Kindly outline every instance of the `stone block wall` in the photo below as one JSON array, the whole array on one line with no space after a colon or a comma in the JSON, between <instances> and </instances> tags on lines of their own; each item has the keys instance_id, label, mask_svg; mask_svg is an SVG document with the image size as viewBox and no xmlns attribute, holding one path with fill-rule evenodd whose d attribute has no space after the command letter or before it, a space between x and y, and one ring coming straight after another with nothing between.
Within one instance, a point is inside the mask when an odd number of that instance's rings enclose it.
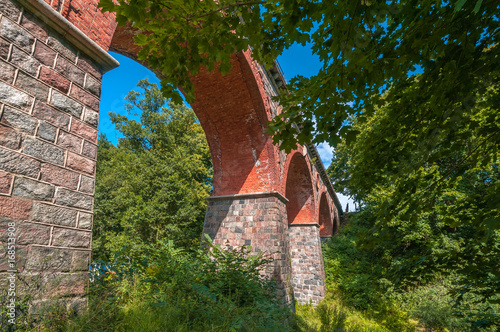
<instances>
[{"instance_id":1,"label":"stone block wall","mask_svg":"<svg viewBox=\"0 0 500 332\"><path fill-rule=\"evenodd\" d=\"M288 233L288 222L286 212L286 199L278 193L259 193L257 194L246 194L210 197L206 214L203 233L208 235L213 239L215 244L232 247L239 246L251 246L252 253L261 251L268 254L274 259L273 266L268 267L267 274L276 280L278 285L278 292L277 296L283 298L285 304L293 302L293 293L291 289L291 274Z\"/></svg>"},{"instance_id":2,"label":"stone block wall","mask_svg":"<svg viewBox=\"0 0 500 332\"><path fill-rule=\"evenodd\" d=\"M0 253L0 279L4 280L5 276L12 267L7 264L5 248L8 224L14 222L16 230L16 260L14 269L18 274L18 293L28 293L40 300L55 296L69 299L68 306L86 301L81 296L86 288L91 250L91 237L93 201L98 131L97 131L102 72L90 57L68 43L47 25L16 2L8 0L0 0L0 239L2 246Z\"/></svg>"},{"instance_id":3,"label":"stone block wall","mask_svg":"<svg viewBox=\"0 0 500 332\"><path fill-rule=\"evenodd\" d=\"M310 303L316 305L325 297L325 276L319 229L319 224L290 224L288 232L290 244L290 249L292 272L292 279L294 295L298 302L303 304Z\"/></svg>"}]
</instances>

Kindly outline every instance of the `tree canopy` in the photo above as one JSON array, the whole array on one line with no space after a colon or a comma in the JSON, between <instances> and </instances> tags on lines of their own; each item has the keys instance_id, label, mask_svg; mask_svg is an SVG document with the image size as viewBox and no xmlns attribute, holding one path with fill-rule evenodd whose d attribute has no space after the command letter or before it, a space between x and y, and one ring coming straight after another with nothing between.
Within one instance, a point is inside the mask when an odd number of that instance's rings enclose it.
<instances>
[{"instance_id":1,"label":"tree canopy","mask_svg":"<svg viewBox=\"0 0 500 332\"><path fill-rule=\"evenodd\" d=\"M328 170L335 187L340 192L354 197L363 203L365 208L363 214L372 227L363 236L363 245L381 253L394 279L401 284L417 281L424 282L433 278L437 272L455 274L462 291L471 290L482 295L484 300L499 303L497 293L500 288L500 234L498 222L500 215L499 181L500 173L498 162L500 155L494 141L481 142L477 131L489 125L485 112L479 105L463 112L469 120L464 128L457 128L457 135L468 135L467 145L458 147L453 153L447 154L448 145L436 146L433 152L441 158L423 163L413 169L418 160L412 160L409 165L389 163L376 164L379 159L383 160L390 152L389 146L401 140L407 134L406 130L391 120L393 108L383 106L362 122L354 118L351 125L361 133L352 141L344 140L338 145L331 165ZM404 158L419 157L414 153L416 142L398 145L398 153ZM483 144L483 149L490 153L476 155L470 154L479 144ZM406 176L402 176L390 167L406 167ZM419 109L407 116L419 118ZM427 131L426 124L421 124L418 131Z\"/></svg>"},{"instance_id":2,"label":"tree canopy","mask_svg":"<svg viewBox=\"0 0 500 332\"><path fill-rule=\"evenodd\" d=\"M282 141L281 146L289 150L297 141L303 143L327 141L335 146L341 137L353 137L355 133L346 121L350 115L368 115L386 100L403 115L410 108L427 108L423 121L430 121L445 134L462 123L459 104L469 108L485 90L489 83L497 80L499 67L499 16L500 6L497 1L469 0L445 1L376 1L360 0L352 1L284 0L220 0L216 1L152 0L119 1L101 0L102 10L116 12L119 25L132 21L133 26L145 32L134 38L142 48L137 57L165 75L162 81L163 92L180 100L175 87L182 87L189 102L195 95L188 75L196 75L201 65L226 72L230 70L229 56L235 52L251 48L255 59L269 65L285 49L296 43L311 43L313 52L318 55L323 65L319 73L310 78L296 77L289 86L290 94L282 95L283 117L276 118L271 126L276 142ZM399 93L410 85L413 93L405 93L405 100L401 100ZM488 102L495 110L499 105L497 96ZM301 134L292 125L293 121L303 123ZM381 97L383 91L389 91L383 101ZM419 73L419 81L413 78Z\"/></svg>"}]
</instances>

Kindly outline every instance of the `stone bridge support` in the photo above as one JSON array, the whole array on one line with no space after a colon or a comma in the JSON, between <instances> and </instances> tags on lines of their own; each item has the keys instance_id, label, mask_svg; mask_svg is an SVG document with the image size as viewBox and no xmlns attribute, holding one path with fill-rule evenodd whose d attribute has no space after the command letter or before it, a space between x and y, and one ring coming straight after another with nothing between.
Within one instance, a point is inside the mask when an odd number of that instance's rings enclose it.
<instances>
[{"instance_id":1,"label":"stone bridge support","mask_svg":"<svg viewBox=\"0 0 500 332\"><path fill-rule=\"evenodd\" d=\"M102 75L119 65L107 52L111 49L133 58L139 49L132 42L133 31L128 27L117 28L113 14L102 14L97 8L98 0L0 0L0 243L0 291L5 290L6 276L16 270L18 292L34 295L33 309L54 297L72 307L77 307L85 302L91 246L99 109ZM300 146L288 156L278 149L266 131L268 121L280 113L280 107L272 98L280 93L276 79L285 81L277 63L271 71L252 60L250 50L231 56L232 72L224 76L204 70L192 78L196 91L196 100L192 105L206 134L214 166L213 194L209 199L204 229L218 244L233 246L251 245L254 252L266 251L275 259L268 273L278 282L279 295L289 304L294 298L303 303L318 303L324 295L324 274L320 239L336 234L340 205L315 148L311 146ZM16 258L12 263L5 249L9 236L9 227L15 228Z\"/></svg>"},{"instance_id":2,"label":"stone bridge support","mask_svg":"<svg viewBox=\"0 0 500 332\"><path fill-rule=\"evenodd\" d=\"M91 251L93 198L97 147L99 106L102 73L119 64L104 52L98 53L99 46L83 35L48 6L33 7L31 2L15 2L0 0L0 218L0 239L2 243L2 252L0 258L1 291L7 289L3 286L9 271L18 271L18 294L30 294L36 299L35 306L52 297L64 298L68 306L77 306L86 300L82 297L88 284L88 273ZM16 247L15 262L10 261L5 252L9 228L12 224L15 231Z\"/></svg>"}]
</instances>

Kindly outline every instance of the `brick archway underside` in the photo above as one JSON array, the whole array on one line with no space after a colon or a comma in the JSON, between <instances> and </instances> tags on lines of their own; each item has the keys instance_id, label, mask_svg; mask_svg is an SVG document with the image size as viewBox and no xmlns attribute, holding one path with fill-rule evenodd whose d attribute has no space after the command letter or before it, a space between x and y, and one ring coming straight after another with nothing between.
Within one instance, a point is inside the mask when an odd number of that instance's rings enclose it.
<instances>
[{"instance_id":1,"label":"brick archway underside","mask_svg":"<svg viewBox=\"0 0 500 332\"><path fill-rule=\"evenodd\" d=\"M249 51L235 54L231 58L232 69L229 74L223 75L216 71L212 72L202 69L197 75L192 77L195 90L195 102L191 105L202 125L209 145L214 167L213 196L260 192L279 191L279 184L278 153L270 137L265 131L271 113L264 103L262 83L256 79L258 75ZM139 47L134 44L133 37L136 33L135 29L127 25L117 28L109 49L136 60Z\"/></svg>"},{"instance_id":2,"label":"brick archway underside","mask_svg":"<svg viewBox=\"0 0 500 332\"><path fill-rule=\"evenodd\" d=\"M322 193L320 198L319 209L319 219L318 217L320 227L319 231L321 236L331 236L334 232L334 225L330 211L330 209L327 198L325 193Z\"/></svg>"},{"instance_id":3,"label":"brick archway underside","mask_svg":"<svg viewBox=\"0 0 500 332\"><path fill-rule=\"evenodd\" d=\"M289 201L287 205L287 212L289 224L316 223L314 196L312 181L309 169L304 157L299 153L295 153L292 157L289 165L286 183L286 197Z\"/></svg>"}]
</instances>

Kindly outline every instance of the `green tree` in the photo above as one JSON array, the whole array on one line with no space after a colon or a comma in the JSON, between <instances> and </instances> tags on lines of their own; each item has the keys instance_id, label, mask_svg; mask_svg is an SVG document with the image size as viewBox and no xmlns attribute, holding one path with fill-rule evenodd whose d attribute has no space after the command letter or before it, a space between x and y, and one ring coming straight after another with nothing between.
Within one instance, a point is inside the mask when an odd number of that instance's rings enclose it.
<instances>
[{"instance_id":1,"label":"green tree","mask_svg":"<svg viewBox=\"0 0 500 332\"><path fill-rule=\"evenodd\" d=\"M363 236L364 247L378 254L388 270L388 276L400 286L408 286L415 282L422 284L433 280L437 274L451 274L455 276L455 293L475 293L477 300L483 303L500 303L498 292L500 288L500 234L498 222L500 215L500 200L499 196L500 172L498 161L500 155L496 142L481 137L481 131L488 127L498 127L498 120L491 122L491 114L486 101L473 107L462 110L462 116L468 119L464 126L456 128L455 137L464 137L465 145L453 147L453 143L438 145L433 148L432 154L442 157L421 162L418 152L420 140L404 140L408 133L405 128L390 120L394 115L394 109L388 104L377 109L362 122L355 118L351 119L353 128L361 133L353 141L344 140L339 145L328 171L333 181L343 193L352 195L365 203L364 216L372 227ZM383 166L372 167L392 153L395 148L402 159L408 162L390 163L382 162ZM422 122L410 135L418 136L420 132L428 132L430 123ZM488 313L483 322L490 324L500 324L499 316ZM498 92L493 84L483 96L483 101ZM405 116L419 120L422 110L417 109ZM479 149L483 149L484 154L474 154ZM404 171L406 176L399 175Z\"/></svg>"},{"instance_id":2,"label":"green tree","mask_svg":"<svg viewBox=\"0 0 500 332\"><path fill-rule=\"evenodd\" d=\"M204 198L210 195L212 171L210 154L204 133L193 111L185 106L172 103L162 95L158 87L143 79L138 84L141 92L131 91L126 98L129 115L139 111L138 120L131 119L121 115L110 113L112 121L123 136L115 148L103 135L99 140L95 203L94 248L98 258L109 258L110 254L128 246L132 255L144 255L161 240L172 240L181 247L194 247L199 245L206 205Z\"/></svg>"}]
</instances>

